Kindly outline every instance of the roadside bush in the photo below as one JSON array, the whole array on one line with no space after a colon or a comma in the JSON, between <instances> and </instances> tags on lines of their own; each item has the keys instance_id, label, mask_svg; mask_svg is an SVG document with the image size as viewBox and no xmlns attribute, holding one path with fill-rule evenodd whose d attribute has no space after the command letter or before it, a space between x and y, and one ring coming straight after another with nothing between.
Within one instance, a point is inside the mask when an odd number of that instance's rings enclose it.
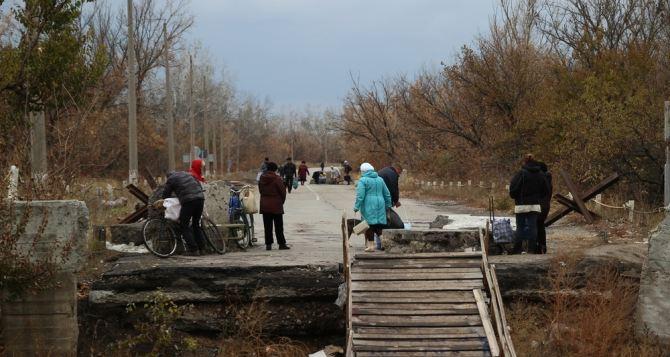
<instances>
[{"instance_id":1,"label":"roadside bush","mask_svg":"<svg viewBox=\"0 0 670 357\"><path fill-rule=\"evenodd\" d=\"M667 356L662 347L656 340L648 336L637 337L634 328L634 311L639 287L636 282L622 276L611 266L586 274L586 285L582 287L577 268L580 257L566 254L558 254L552 263L549 275L549 285L543 300L539 303L519 302L512 304L508 314L516 350L518 355L543 357L560 356L621 356L652 357Z\"/></svg>"},{"instance_id":2,"label":"roadside bush","mask_svg":"<svg viewBox=\"0 0 670 357\"><path fill-rule=\"evenodd\" d=\"M219 356L224 357L236 356L273 357L282 357L307 356L310 352L309 348L303 344L285 337L281 337L274 339L264 333L264 328L267 324L270 316L268 308L265 302L256 300L252 304L240 308L236 315L237 328L232 335L226 338L220 343Z\"/></svg>"},{"instance_id":3,"label":"roadside bush","mask_svg":"<svg viewBox=\"0 0 670 357\"><path fill-rule=\"evenodd\" d=\"M140 310L135 304L129 304L125 311L130 314L141 314L145 316L137 316L133 325L135 333L123 340L119 341L111 347L118 353L136 356L161 356L180 355L186 352L193 351L199 346L195 338L177 336L174 326L176 322L191 306L178 306L159 290L149 302L145 303Z\"/></svg>"}]
</instances>

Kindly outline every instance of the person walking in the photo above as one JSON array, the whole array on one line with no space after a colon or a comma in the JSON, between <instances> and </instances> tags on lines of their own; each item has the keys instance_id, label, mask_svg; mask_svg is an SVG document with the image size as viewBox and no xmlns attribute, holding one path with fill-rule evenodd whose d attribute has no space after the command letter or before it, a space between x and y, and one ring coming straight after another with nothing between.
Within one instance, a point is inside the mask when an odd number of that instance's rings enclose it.
<instances>
[{"instance_id":1,"label":"person walking","mask_svg":"<svg viewBox=\"0 0 670 357\"><path fill-rule=\"evenodd\" d=\"M546 195L540 200L541 212L538 218L537 225L538 229L537 242L537 247L536 254L546 254L547 250L545 222L548 216L550 209L551 200L553 193L553 181L551 172L549 172L548 167L545 162L538 161L537 164L545 178L548 191Z\"/></svg>"},{"instance_id":2,"label":"person walking","mask_svg":"<svg viewBox=\"0 0 670 357\"><path fill-rule=\"evenodd\" d=\"M549 190L546 178L537 164L533 159L532 155L528 154L522 161L523 167L513 177L510 183L509 194L511 198L515 200L515 206L514 210L516 218L516 239L513 251L517 254L522 252L522 244L524 240L528 242L528 252L533 254L537 252L538 228L537 224L541 211L541 201L548 195Z\"/></svg>"},{"instance_id":3,"label":"person walking","mask_svg":"<svg viewBox=\"0 0 670 357\"><path fill-rule=\"evenodd\" d=\"M343 164L344 172L344 179L347 183L347 185L350 185L351 181L351 176L352 168L348 161L345 160Z\"/></svg>"},{"instance_id":4,"label":"person walking","mask_svg":"<svg viewBox=\"0 0 670 357\"><path fill-rule=\"evenodd\" d=\"M374 235L376 235L381 239L383 229L387 223L386 209L391 207L391 195L383 179L379 177L370 163L363 163L360 168L361 174L361 178L358 182L356 189L356 197L354 207L354 212L361 212L362 219L368 223L369 228L365 233L366 246L365 251L370 252L375 251Z\"/></svg>"},{"instance_id":5,"label":"person walking","mask_svg":"<svg viewBox=\"0 0 670 357\"><path fill-rule=\"evenodd\" d=\"M292 161L292 157L288 157L283 167L282 174L284 182L288 190L288 193L291 193L293 186L293 182L296 175L297 170L295 165Z\"/></svg>"},{"instance_id":6,"label":"person walking","mask_svg":"<svg viewBox=\"0 0 670 357\"><path fill-rule=\"evenodd\" d=\"M268 157L265 157L263 162L260 167L259 171L256 178L257 184L260 180L260 178L267 170L267 164L270 162Z\"/></svg>"},{"instance_id":7,"label":"person walking","mask_svg":"<svg viewBox=\"0 0 670 357\"><path fill-rule=\"evenodd\" d=\"M325 163L323 162L321 162L320 166L322 174L323 173L325 173Z\"/></svg>"},{"instance_id":8,"label":"person walking","mask_svg":"<svg viewBox=\"0 0 670 357\"><path fill-rule=\"evenodd\" d=\"M201 185L191 173L182 171L170 173L166 182L162 196L163 199L170 197L174 191L179 201L181 206L179 218L179 225L181 233L187 247L187 255L200 255L204 253L206 248L204 239L200 224L200 220L203 212L205 199Z\"/></svg>"},{"instance_id":9,"label":"person walking","mask_svg":"<svg viewBox=\"0 0 670 357\"><path fill-rule=\"evenodd\" d=\"M391 194L392 203L393 207L400 207L401 205L399 198L399 178L403 170L402 166L398 165L391 165L379 170L378 174L384 181Z\"/></svg>"},{"instance_id":10,"label":"person walking","mask_svg":"<svg viewBox=\"0 0 670 357\"><path fill-rule=\"evenodd\" d=\"M205 165L204 161L200 159L196 159L191 162L191 166L189 172L198 182L205 183L206 181L202 174L202 171Z\"/></svg>"},{"instance_id":11,"label":"person walking","mask_svg":"<svg viewBox=\"0 0 670 357\"><path fill-rule=\"evenodd\" d=\"M301 185L305 185L304 184L307 179L308 174L309 176L309 170L307 166L305 161L303 160L299 166L298 169L298 175Z\"/></svg>"},{"instance_id":12,"label":"person walking","mask_svg":"<svg viewBox=\"0 0 670 357\"><path fill-rule=\"evenodd\" d=\"M273 225L277 241L280 250L291 249L287 244L284 236L283 219L284 210L283 206L286 199L286 187L277 173L278 168L277 164L273 162L269 162L267 166L267 171L261 177L259 182L260 200L260 213L263 218L265 240L266 250L271 250L273 243Z\"/></svg>"}]
</instances>

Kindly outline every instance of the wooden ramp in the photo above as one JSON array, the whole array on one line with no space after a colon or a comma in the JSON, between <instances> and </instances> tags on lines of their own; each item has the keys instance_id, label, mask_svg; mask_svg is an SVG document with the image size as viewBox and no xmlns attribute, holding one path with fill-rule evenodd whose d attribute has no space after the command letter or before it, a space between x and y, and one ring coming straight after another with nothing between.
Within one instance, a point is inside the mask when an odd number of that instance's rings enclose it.
<instances>
[{"instance_id":1,"label":"wooden ramp","mask_svg":"<svg viewBox=\"0 0 670 357\"><path fill-rule=\"evenodd\" d=\"M515 356L495 277L495 268L489 269L485 253L477 252L400 254L378 253L356 254L351 265L345 268L349 288L348 305L348 338L347 355L360 357L373 356ZM349 251L345 246L345 259Z\"/></svg>"}]
</instances>

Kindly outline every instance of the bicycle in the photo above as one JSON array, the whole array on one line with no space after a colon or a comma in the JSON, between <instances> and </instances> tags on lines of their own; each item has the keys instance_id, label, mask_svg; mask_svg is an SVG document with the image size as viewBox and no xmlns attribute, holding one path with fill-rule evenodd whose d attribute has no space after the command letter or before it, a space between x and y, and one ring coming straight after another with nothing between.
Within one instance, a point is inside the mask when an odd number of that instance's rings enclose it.
<instances>
[{"instance_id":1,"label":"bicycle","mask_svg":"<svg viewBox=\"0 0 670 357\"><path fill-rule=\"evenodd\" d=\"M240 248L245 249L253 245L255 238L254 221L253 214L246 212L243 201L241 198L242 193L245 196L253 187L249 185L245 185L238 189L235 184L231 184L228 211L230 225L228 226L231 233L228 239L231 240L235 240L237 244Z\"/></svg>"},{"instance_id":2,"label":"bicycle","mask_svg":"<svg viewBox=\"0 0 670 357\"><path fill-rule=\"evenodd\" d=\"M148 219L145 223L142 230L144 243L145 247L153 254L162 258L166 258L176 253L178 245L181 244L182 249L186 250L186 245L181 233L178 223L160 216ZM226 241L213 221L206 216L201 216L200 227L207 245L219 254L225 254L226 250Z\"/></svg>"}]
</instances>

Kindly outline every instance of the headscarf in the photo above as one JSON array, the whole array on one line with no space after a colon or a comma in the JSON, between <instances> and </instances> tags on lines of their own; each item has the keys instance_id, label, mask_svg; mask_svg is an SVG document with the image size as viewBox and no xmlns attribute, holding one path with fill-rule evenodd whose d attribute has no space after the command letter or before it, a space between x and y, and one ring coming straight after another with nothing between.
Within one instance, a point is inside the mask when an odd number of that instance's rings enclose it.
<instances>
[{"instance_id":1,"label":"headscarf","mask_svg":"<svg viewBox=\"0 0 670 357\"><path fill-rule=\"evenodd\" d=\"M202 175L203 160L199 159L196 159L191 162L191 167L189 171L189 172L197 181L202 182L206 182L205 178Z\"/></svg>"},{"instance_id":2,"label":"headscarf","mask_svg":"<svg viewBox=\"0 0 670 357\"><path fill-rule=\"evenodd\" d=\"M369 171L374 171L374 167L369 163L366 162L366 163L361 164L360 169L361 173L363 173Z\"/></svg>"}]
</instances>

